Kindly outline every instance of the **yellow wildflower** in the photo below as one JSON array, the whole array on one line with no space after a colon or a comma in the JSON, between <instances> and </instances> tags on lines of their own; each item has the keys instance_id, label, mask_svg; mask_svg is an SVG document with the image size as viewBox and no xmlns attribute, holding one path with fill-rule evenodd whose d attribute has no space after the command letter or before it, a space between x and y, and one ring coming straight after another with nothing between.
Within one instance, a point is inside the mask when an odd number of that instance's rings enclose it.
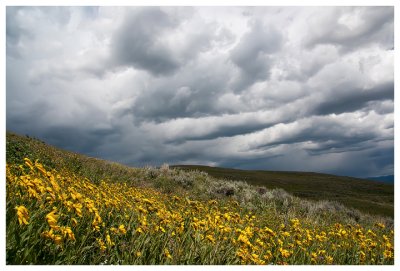
<instances>
[{"instance_id":1,"label":"yellow wildflower","mask_svg":"<svg viewBox=\"0 0 400 271\"><path fill-rule=\"evenodd\" d=\"M62 236L58 235L55 235L53 239L56 244L59 245L62 243Z\"/></svg>"},{"instance_id":2,"label":"yellow wildflower","mask_svg":"<svg viewBox=\"0 0 400 271\"><path fill-rule=\"evenodd\" d=\"M251 246L251 244L248 238L245 234L240 234L237 240L238 241L246 245Z\"/></svg>"},{"instance_id":3,"label":"yellow wildflower","mask_svg":"<svg viewBox=\"0 0 400 271\"><path fill-rule=\"evenodd\" d=\"M71 218L71 222L73 227L76 227L78 223L78 222L75 218Z\"/></svg>"},{"instance_id":4,"label":"yellow wildflower","mask_svg":"<svg viewBox=\"0 0 400 271\"><path fill-rule=\"evenodd\" d=\"M311 254L311 263L316 263L318 258L318 257L317 253L313 252Z\"/></svg>"},{"instance_id":5,"label":"yellow wildflower","mask_svg":"<svg viewBox=\"0 0 400 271\"><path fill-rule=\"evenodd\" d=\"M293 219L291 219L292 226L294 227L298 227L300 224L300 223L299 219L295 218Z\"/></svg>"},{"instance_id":6,"label":"yellow wildflower","mask_svg":"<svg viewBox=\"0 0 400 271\"><path fill-rule=\"evenodd\" d=\"M287 250L282 248L279 248L279 251L282 256L282 257L287 258L292 254Z\"/></svg>"},{"instance_id":7,"label":"yellow wildflower","mask_svg":"<svg viewBox=\"0 0 400 271\"><path fill-rule=\"evenodd\" d=\"M168 249L166 247L164 250L164 256L168 258L168 259L172 259L172 257Z\"/></svg>"},{"instance_id":8,"label":"yellow wildflower","mask_svg":"<svg viewBox=\"0 0 400 271\"><path fill-rule=\"evenodd\" d=\"M99 224L100 226L102 222L102 219L98 213L96 211L95 213L95 217L92 223L93 228L94 228L97 232L100 228Z\"/></svg>"},{"instance_id":9,"label":"yellow wildflower","mask_svg":"<svg viewBox=\"0 0 400 271\"><path fill-rule=\"evenodd\" d=\"M41 235L44 239L45 238L53 239L54 236L52 228L50 231L45 231L41 233Z\"/></svg>"},{"instance_id":10,"label":"yellow wildflower","mask_svg":"<svg viewBox=\"0 0 400 271\"><path fill-rule=\"evenodd\" d=\"M141 233L139 234L143 233L143 229L140 227L136 229L136 232Z\"/></svg>"},{"instance_id":11,"label":"yellow wildflower","mask_svg":"<svg viewBox=\"0 0 400 271\"><path fill-rule=\"evenodd\" d=\"M264 230L264 232L272 236L275 236L275 232L271 229L267 227L265 227Z\"/></svg>"},{"instance_id":12,"label":"yellow wildflower","mask_svg":"<svg viewBox=\"0 0 400 271\"><path fill-rule=\"evenodd\" d=\"M106 242L108 246L112 246L116 244L115 243L111 241L110 235L108 233L106 236Z\"/></svg>"},{"instance_id":13,"label":"yellow wildflower","mask_svg":"<svg viewBox=\"0 0 400 271\"><path fill-rule=\"evenodd\" d=\"M256 243L262 247L266 244L259 239L258 240L257 238Z\"/></svg>"},{"instance_id":14,"label":"yellow wildflower","mask_svg":"<svg viewBox=\"0 0 400 271\"><path fill-rule=\"evenodd\" d=\"M22 206L16 206L15 209L17 212L18 220L20 225L27 225L29 224L28 219L29 221L29 216L28 211L25 207L21 205Z\"/></svg>"},{"instance_id":15,"label":"yellow wildflower","mask_svg":"<svg viewBox=\"0 0 400 271\"><path fill-rule=\"evenodd\" d=\"M47 222L51 228L51 229L55 230L59 230L61 228L57 225L58 215L56 215L57 210L56 207L53 211L46 215L46 218Z\"/></svg>"},{"instance_id":16,"label":"yellow wildflower","mask_svg":"<svg viewBox=\"0 0 400 271\"><path fill-rule=\"evenodd\" d=\"M122 223L118 228L119 233L124 234L126 234L126 230L124 225Z\"/></svg>"},{"instance_id":17,"label":"yellow wildflower","mask_svg":"<svg viewBox=\"0 0 400 271\"><path fill-rule=\"evenodd\" d=\"M385 250L383 254L384 258L386 259L390 258L389 259L393 257L393 253L389 250Z\"/></svg>"},{"instance_id":18,"label":"yellow wildflower","mask_svg":"<svg viewBox=\"0 0 400 271\"><path fill-rule=\"evenodd\" d=\"M33 169L33 165L31 161L29 160L31 159L25 158L24 159L25 163L28 167L29 166L30 169Z\"/></svg>"},{"instance_id":19,"label":"yellow wildflower","mask_svg":"<svg viewBox=\"0 0 400 271\"><path fill-rule=\"evenodd\" d=\"M208 234L206 237L206 239L212 242L213 243L215 243L215 239L212 235Z\"/></svg>"},{"instance_id":20,"label":"yellow wildflower","mask_svg":"<svg viewBox=\"0 0 400 271\"><path fill-rule=\"evenodd\" d=\"M40 197L36 190L31 188L30 186L28 189L28 195L33 198L40 199Z\"/></svg>"},{"instance_id":21,"label":"yellow wildflower","mask_svg":"<svg viewBox=\"0 0 400 271\"><path fill-rule=\"evenodd\" d=\"M254 253L252 254L251 255L251 260L256 264L260 265L264 265L265 263L265 261L260 259L259 257L260 256Z\"/></svg>"},{"instance_id":22,"label":"yellow wildflower","mask_svg":"<svg viewBox=\"0 0 400 271\"><path fill-rule=\"evenodd\" d=\"M61 232L65 235L63 236L68 236L69 239L73 241L75 241L75 237L73 232L72 231L70 227L61 227Z\"/></svg>"},{"instance_id":23,"label":"yellow wildflower","mask_svg":"<svg viewBox=\"0 0 400 271\"><path fill-rule=\"evenodd\" d=\"M273 256L271 251L269 249L263 257L266 261L269 261L272 257Z\"/></svg>"},{"instance_id":24,"label":"yellow wildflower","mask_svg":"<svg viewBox=\"0 0 400 271\"><path fill-rule=\"evenodd\" d=\"M106 248L105 244L102 239L98 238L100 239L97 239L101 252L102 251L106 250Z\"/></svg>"},{"instance_id":25,"label":"yellow wildflower","mask_svg":"<svg viewBox=\"0 0 400 271\"><path fill-rule=\"evenodd\" d=\"M382 223L376 223L376 226L382 229L386 228L384 227L386 226Z\"/></svg>"},{"instance_id":26,"label":"yellow wildflower","mask_svg":"<svg viewBox=\"0 0 400 271\"><path fill-rule=\"evenodd\" d=\"M362 251L360 251L360 256L359 257L361 262L364 262L366 257L366 254Z\"/></svg>"},{"instance_id":27,"label":"yellow wildflower","mask_svg":"<svg viewBox=\"0 0 400 271\"><path fill-rule=\"evenodd\" d=\"M367 232L367 235L372 235L370 236L376 237L376 235L373 231L369 229Z\"/></svg>"},{"instance_id":28,"label":"yellow wildflower","mask_svg":"<svg viewBox=\"0 0 400 271\"><path fill-rule=\"evenodd\" d=\"M72 206L74 210L79 217L82 217L82 204L80 203L74 203Z\"/></svg>"}]
</instances>

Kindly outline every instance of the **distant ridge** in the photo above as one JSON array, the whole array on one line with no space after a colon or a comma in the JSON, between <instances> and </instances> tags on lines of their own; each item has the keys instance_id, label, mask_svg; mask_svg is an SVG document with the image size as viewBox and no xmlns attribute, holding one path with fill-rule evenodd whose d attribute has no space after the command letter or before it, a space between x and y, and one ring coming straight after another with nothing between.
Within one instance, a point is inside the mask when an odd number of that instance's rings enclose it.
<instances>
[{"instance_id":1,"label":"distant ridge","mask_svg":"<svg viewBox=\"0 0 400 271\"><path fill-rule=\"evenodd\" d=\"M385 176L369 177L368 177L365 179L372 180L382 182L390 184L394 184L394 175L385 175Z\"/></svg>"}]
</instances>

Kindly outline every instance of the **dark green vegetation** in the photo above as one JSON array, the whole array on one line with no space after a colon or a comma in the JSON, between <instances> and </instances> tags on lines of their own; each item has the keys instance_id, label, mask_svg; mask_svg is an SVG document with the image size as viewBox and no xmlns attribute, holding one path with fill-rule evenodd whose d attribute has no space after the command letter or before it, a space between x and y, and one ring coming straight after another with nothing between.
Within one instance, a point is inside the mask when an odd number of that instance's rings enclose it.
<instances>
[{"instance_id":1,"label":"dark green vegetation","mask_svg":"<svg viewBox=\"0 0 400 271\"><path fill-rule=\"evenodd\" d=\"M281 188L299 197L314 200L328 200L340 202L346 206L355 208L367 213L384 215L393 217L394 213L394 186L389 184L375 181L325 174L306 172L263 171L259 170L243 170L205 166L187 165L179 165L174 167L186 170L197 170L206 172L213 177L221 179L246 181L250 185L263 186L269 189Z\"/></svg>"}]
</instances>

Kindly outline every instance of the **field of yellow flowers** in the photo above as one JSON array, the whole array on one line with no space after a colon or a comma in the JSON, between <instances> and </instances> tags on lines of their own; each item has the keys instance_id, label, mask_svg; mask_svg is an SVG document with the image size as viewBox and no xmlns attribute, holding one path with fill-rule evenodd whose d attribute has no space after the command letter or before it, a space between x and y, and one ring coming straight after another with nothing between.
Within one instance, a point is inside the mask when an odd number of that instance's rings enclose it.
<instances>
[{"instance_id":1,"label":"field of yellow flowers","mask_svg":"<svg viewBox=\"0 0 400 271\"><path fill-rule=\"evenodd\" d=\"M7 264L258 264L394 264L393 230L380 222L369 228L365 228L360 225L345 225L337 223L327 226L315 226L295 218L289 219L283 223L273 220L268 213L255 213L242 208L233 200L195 200L188 194L182 193L178 195L164 194L152 188L136 187L126 182L119 182L102 181L97 184L86 178L79 177L65 169L57 171L48 169L38 162L25 158L25 164L6 164L6 191L7 197L6 224L6 256Z\"/></svg>"}]
</instances>

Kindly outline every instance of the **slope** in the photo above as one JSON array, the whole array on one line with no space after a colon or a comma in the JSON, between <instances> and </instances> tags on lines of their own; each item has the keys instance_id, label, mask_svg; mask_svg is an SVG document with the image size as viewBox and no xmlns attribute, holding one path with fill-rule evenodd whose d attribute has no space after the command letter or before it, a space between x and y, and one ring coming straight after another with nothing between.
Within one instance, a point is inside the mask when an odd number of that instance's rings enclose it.
<instances>
[{"instance_id":1,"label":"slope","mask_svg":"<svg viewBox=\"0 0 400 271\"><path fill-rule=\"evenodd\" d=\"M281 188L301 198L316 200L328 200L340 202L349 207L352 207L368 213L385 215L393 217L394 213L394 186L386 183L349 177L340 176L308 172L260 171L262 170L244 170L204 166L190 165L178 165L173 167L186 170L196 170L203 171L216 178L238 181L244 181L252 185L263 186L269 189Z\"/></svg>"}]
</instances>

